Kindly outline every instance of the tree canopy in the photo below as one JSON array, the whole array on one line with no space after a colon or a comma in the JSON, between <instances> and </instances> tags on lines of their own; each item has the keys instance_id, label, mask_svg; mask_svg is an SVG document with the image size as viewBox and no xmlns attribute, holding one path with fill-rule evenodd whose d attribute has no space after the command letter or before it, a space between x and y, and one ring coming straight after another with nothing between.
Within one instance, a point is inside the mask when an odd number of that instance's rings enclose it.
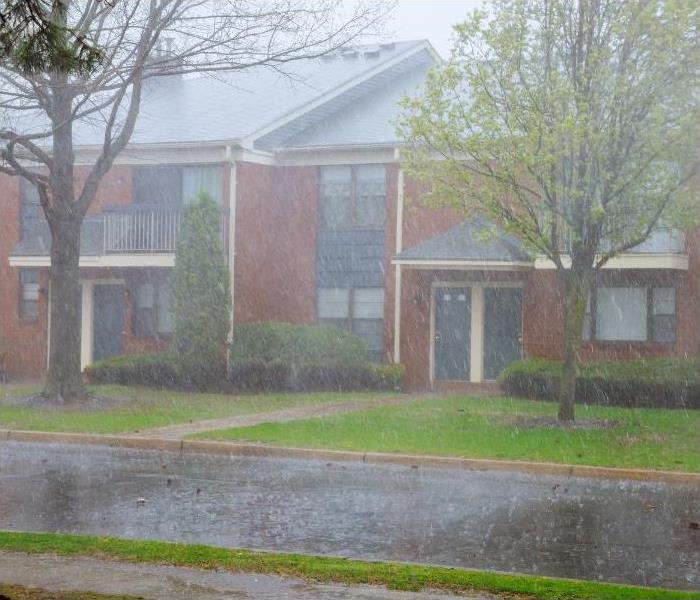
<instances>
[{"instance_id":1,"label":"tree canopy","mask_svg":"<svg viewBox=\"0 0 700 600\"><path fill-rule=\"evenodd\" d=\"M576 376L586 303L597 272L615 255L638 246L656 232L697 216L697 194L693 182L698 168L700 120L700 6L695 0L496 0L488 13L480 10L455 28L456 43L450 60L431 71L421 96L405 100L399 131L407 143L403 153L409 173L431 184L426 200L455 207L467 214L482 214L523 241L532 254L548 257L557 269L565 294L565 365L560 394L560 419L573 420Z\"/></svg>"}]
</instances>

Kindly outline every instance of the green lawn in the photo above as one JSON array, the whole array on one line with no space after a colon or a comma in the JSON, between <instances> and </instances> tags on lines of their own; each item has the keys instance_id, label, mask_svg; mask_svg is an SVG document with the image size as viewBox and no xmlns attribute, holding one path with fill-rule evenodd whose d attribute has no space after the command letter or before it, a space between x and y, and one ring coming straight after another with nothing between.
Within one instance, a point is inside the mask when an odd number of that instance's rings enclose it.
<instances>
[{"instance_id":1,"label":"green lawn","mask_svg":"<svg viewBox=\"0 0 700 600\"><path fill-rule=\"evenodd\" d=\"M383 394L350 394L328 393L300 394L268 394L240 396L150 390L142 388L111 386L95 386L90 389L97 394L107 396L126 397L126 401L111 408L96 410L59 409L18 406L11 402L11 398L38 392L39 388L19 388L0 385L0 428L11 429L65 432L119 433L140 431L146 429L191 421L273 411L311 403L336 403L352 399L377 398Z\"/></svg>"},{"instance_id":2,"label":"green lawn","mask_svg":"<svg viewBox=\"0 0 700 600\"><path fill-rule=\"evenodd\" d=\"M615 420L617 424L609 429L577 430L523 426L519 419L556 415L557 404L508 398L446 397L421 401L404 405L383 407L337 416L284 423L269 423L251 427L203 433L196 437L223 440L246 440L295 447L329 448L346 450L428 454L433 455L557 462L562 463L700 472L700 411L681 411L654 409L633 409L591 406L577 406L577 419Z\"/></svg>"},{"instance_id":3,"label":"green lawn","mask_svg":"<svg viewBox=\"0 0 700 600\"><path fill-rule=\"evenodd\" d=\"M139 600L139 598L133 596L113 595L105 595L87 592L65 592L51 591L34 588L29 588L13 585L4 585L0 582L0 600L5 598L8 600Z\"/></svg>"},{"instance_id":4,"label":"green lawn","mask_svg":"<svg viewBox=\"0 0 700 600\"><path fill-rule=\"evenodd\" d=\"M689 600L700 600L700 592L687 592L535 576L515 575L455 568L385 562L374 562L308 555L259 552L242 549L226 549L206 546L76 535L0 531L0 550L33 553L69 555L100 556L131 561L243 572L265 573L302 578L309 581L380 585L393 589L411 591L435 589L456 593L479 591L503 594L508 598L528 600Z\"/></svg>"}]
</instances>

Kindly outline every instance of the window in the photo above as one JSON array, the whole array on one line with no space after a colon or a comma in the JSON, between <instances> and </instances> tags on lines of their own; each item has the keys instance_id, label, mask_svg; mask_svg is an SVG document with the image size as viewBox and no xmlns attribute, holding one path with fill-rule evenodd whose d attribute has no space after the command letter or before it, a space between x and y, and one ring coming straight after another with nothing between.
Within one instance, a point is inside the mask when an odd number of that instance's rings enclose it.
<instances>
[{"instance_id":1,"label":"window","mask_svg":"<svg viewBox=\"0 0 700 600\"><path fill-rule=\"evenodd\" d=\"M134 310L133 325L134 333L139 336L149 337L158 335L167 336L173 333L172 317L170 307L170 289L167 283L156 284L152 283L141 283L134 289Z\"/></svg>"},{"instance_id":2,"label":"window","mask_svg":"<svg viewBox=\"0 0 700 600\"><path fill-rule=\"evenodd\" d=\"M21 188L21 212L20 216L21 226L21 236L23 240L34 228L36 223L40 222L43 219L43 215L38 191L36 187L25 179L22 179L20 184Z\"/></svg>"},{"instance_id":3,"label":"window","mask_svg":"<svg viewBox=\"0 0 700 600\"><path fill-rule=\"evenodd\" d=\"M207 193L221 206L223 199L223 169L217 165L177 166L167 165L165 166L156 166L140 167L136 169L134 177L134 194L136 203L142 204L179 207L190 203L203 191Z\"/></svg>"},{"instance_id":4,"label":"window","mask_svg":"<svg viewBox=\"0 0 700 600\"><path fill-rule=\"evenodd\" d=\"M362 165L358 166L330 166L320 167L320 221L323 229L368 229L383 228L385 216L386 182L384 165Z\"/></svg>"},{"instance_id":5,"label":"window","mask_svg":"<svg viewBox=\"0 0 700 600\"><path fill-rule=\"evenodd\" d=\"M220 207L223 201L223 171L221 167L217 166L196 166L182 168L182 198L185 205L189 204L202 192L209 194Z\"/></svg>"},{"instance_id":6,"label":"window","mask_svg":"<svg viewBox=\"0 0 700 600\"><path fill-rule=\"evenodd\" d=\"M37 320L39 313L38 308L39 292L38 269L23 268L19 270L20 286L20 291L19 314L20 319L30 321Z\"/></svg>"},{"instance_id":7,"label":"window","mask_svg":"<svg viewBox=\"0 0 700 600\"><path fill-rule=\"evenodd\" d=\"M589 300L584 321L583 340L590 340L592 331L594 340L601 341L649 341L670 343L676 340L676 291L674 287L651 287L611 286L597 288Z\"/></svg>"},{"instance_id":8,"label":"window","mask_svg":"<svg viewBox=\"0 0 700 600\"><path fill-rule=\"evenodd\" d=\"M319 323L331 325L348 330L365 341L372 360L380 363L383 353L384 329L384 288L357 288L319 288L318 293L318 313Z\"/></svg>"},{"instance_id":9,"label":"window","mask_svg":"<svg viewBox=\"0 0 700 600\"><path fill-rule=\"evenodd\" d=\"M652 336L654 341L663 342L675 342L676 318L676 290L672 287L660 287L652 289L652 316L651 320Z\"/></svg>"},{"instance_id":10,"label":"window","mask_svg":"<svg viewBox=\"0 0 700 600\"><path fill-rule=\"evenodd\" d=\"M597 289L596 339L601 341L616 340L643 341L647 339L647 321L646 317L647 301L647 288L621 287L605 287Z\"/></svg>"}]
</instances>

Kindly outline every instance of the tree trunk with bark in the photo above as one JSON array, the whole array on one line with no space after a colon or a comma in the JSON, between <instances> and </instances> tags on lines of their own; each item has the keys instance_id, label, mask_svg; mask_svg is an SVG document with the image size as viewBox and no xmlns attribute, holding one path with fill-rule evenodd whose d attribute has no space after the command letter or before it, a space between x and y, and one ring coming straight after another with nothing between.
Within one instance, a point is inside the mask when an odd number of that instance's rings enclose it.
<instances>
[{"instance_id":1,"label":"tree trunk with bark","mask_svg":"<svg viewBox=\"0 0 700 600\"><path fill-rule=\"evenodd\" d=\"M81 219L69 218L67 219L55 219L51 226L52 234L50 280L50 337L49 366L44 396L59 403L83 399L88 395L82 381L81 366L81 293L79 281L80 227Z\"/></svg>"},{"instance_id":2,"label":"tree trunk with bark","mask_svg":"<svg viewBox=\"0 0 700 600\"><path fill-rule=\"evenodd\" d=\"M79 279L80 237L84 211L76 201L74 187L74 159L72 133L72 97L65 87L65 78L57 77L53 90L53 110L51 115L53 126L52 150L53 166L50 173L51 203L46 215L52 235L50 278L50 334L49 365L44 396L59 403L85 399L88 393L82 381L81 364L81 293Z\"/></svg>"},{"instance_id":3,"label":"tree trunk with bark","mask_svg":"<svg viewBox=\"0 0 700 600\"><path fill-rule=\"evenodd\" d=\"M559 408L558 417L561 422L573 422L575 417L576 380L578 375L583 327L586 306L591 287L592 274L572 267L562 273L565 295L564 363L559 392Z\"/></svg>"}]
</instances>

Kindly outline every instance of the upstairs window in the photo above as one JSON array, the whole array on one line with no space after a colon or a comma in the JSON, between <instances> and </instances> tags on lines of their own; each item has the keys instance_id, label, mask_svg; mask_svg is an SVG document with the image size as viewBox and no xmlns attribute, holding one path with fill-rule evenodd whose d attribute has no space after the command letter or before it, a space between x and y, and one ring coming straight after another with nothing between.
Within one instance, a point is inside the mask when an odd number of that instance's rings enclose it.
<instances>
[{"instance_id":1,"label":"upstairs window","mask_svg":"<svg viewBox=\"0 0 700 600\"><path fill-rule=\"evenodd\" d=\"M321 227L326 230L349 229L379 229L384 228L386 195L386 173L383 165L360 165L356 166L325 166L320 168L320 185L319 189L320 219Z\"/></svg>"},{"instance_id":2,"label":"upstairs window","mask_svg":"<svg viewBox=\"0 0 700 600\"><path fill-rule=\"evenodd\" d=\"M190 204L202 191L207 193L221 206L223 202L224 175L222 166L213 165L179 166L167 165L137 167L134 176L134 199L137 204L143 204L178 207Z\"/></svg>"},{"instance_id":3,"label":"upstairs window","mask_svg":"<svg viewBox=\"0 0 700 600\"><path fill-rule=\"evenodd\" d=\"M589 299L584 320L583 339L601 341L656 342L671 343L676 341L676 291L675 287L612 286L596 288Z\"/></svg>"},{"instance_id":4,"label":"upstairs window","mask_svg":"<svg viewBox=\"0 0 700 600\"><path fill-rule=\"evenodd\" d=\"M20 216L21 234L22 239L31 234L31 232L35 225L43 219L43 214L38 191L35 185L34 185L22 177L20 184L21 210Z\"/></svg>"},{"instance_id":5,"label":"upstairs window","mask_svg":"<svg viewBox=\"0 0 700 600\"><path fill-rule=\"evenodd\" d=\"M22 268L19 272L20 291L19 308L19 316L21 320L30 321L34 321L38 319L39 313L38 306L40 286L39 286L38 269Z\"/></svg>"},{"instance_id":6,"label":"upstairs window","mask_svg":"<svg viewBox=\"0 0 700 600\"><path fill-rule=\"evenodd\" d=\"M173 330L172 316L170 306L170 289L167 283L143 283L136 286L134 296L134 313L133 324L134 334L141 337L170 336Z\"/></svg>"}]
</instances>

